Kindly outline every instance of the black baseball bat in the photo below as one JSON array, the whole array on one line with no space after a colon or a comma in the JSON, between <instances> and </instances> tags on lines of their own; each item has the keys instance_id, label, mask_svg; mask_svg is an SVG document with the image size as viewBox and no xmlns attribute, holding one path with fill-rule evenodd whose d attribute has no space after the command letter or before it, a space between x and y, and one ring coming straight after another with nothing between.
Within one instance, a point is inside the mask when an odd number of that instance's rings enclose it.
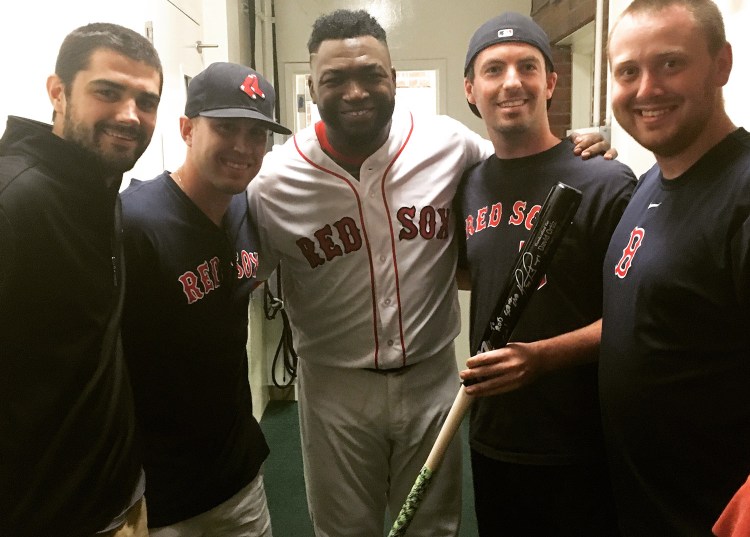
<instances>
[{"instance_id":1,"label":"black baseball bat","mask_svg":"<svg viewBox=\"0 0 750 537\"><path fill-rule=\"evenodd\" d=\"M518 255L485 333L479 350L483 352L505 346L531 296L538 286L577 210L582 197L581 191L559 181L550 191L538 215L531 233ZM462 385L426 461L392 526L388 537L401 537L405 534L422 500L431 480L473 400L473 396L467 395ZM464 381L464 385L476 383L479 379L472 382Z\"/></svg>"},{"instance_id":2,"label":"black baseball bat","mask_svg":"<svg viewBox=\"0 0 750 537\"><path fill-rule=\"evenodd\" d=\"M515 263L493 312L477 352L486 352L506 345L522 313L545 273L579 206L582 198L580 191L559 181L550 191L537 217L537 221L528 239L517 256ZM476 384L481 379L465 380L464 385Z\"/></svg>"}]
</instances>

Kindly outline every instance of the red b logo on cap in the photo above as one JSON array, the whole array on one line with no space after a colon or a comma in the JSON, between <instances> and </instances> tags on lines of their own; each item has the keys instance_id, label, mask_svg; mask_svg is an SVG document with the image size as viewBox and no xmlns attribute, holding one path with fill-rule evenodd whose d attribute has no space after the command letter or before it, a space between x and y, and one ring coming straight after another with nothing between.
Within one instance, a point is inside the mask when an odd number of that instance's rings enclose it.
<instances>
[{"instance_id":1,"label":"red b logo on cap","mask_svg":"<svg viewBox=\"0 0 750 537\"><path fill-rule=\"evenodd\" d=\"M258 78L254 75L248 75L240 87L240 89L253 99L257 99L257 95L265 100L265 94L260 88Z\"/></svg>"}]
</instances>

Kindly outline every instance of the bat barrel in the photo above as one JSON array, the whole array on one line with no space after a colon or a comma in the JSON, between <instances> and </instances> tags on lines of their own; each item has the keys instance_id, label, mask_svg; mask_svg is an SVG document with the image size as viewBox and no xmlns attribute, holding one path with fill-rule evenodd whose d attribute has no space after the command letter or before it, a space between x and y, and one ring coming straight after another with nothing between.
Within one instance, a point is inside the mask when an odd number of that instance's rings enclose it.
<instances>
[{"instance_id":1,"label":"bat barrel","mask_svg":"<svg viewBox=\"0 0 750 537\"><path fill-rule=\"evenodd\" d=\"M582 198L580 191L559 181L550 191L539 213L536 217L536 222L518 257L506 283L483 339L483 351L503 347L508 343L511 334L523 310L534 291L538 286L548 267L556 250L573 218Z\"/></svg>"}]
</instances>

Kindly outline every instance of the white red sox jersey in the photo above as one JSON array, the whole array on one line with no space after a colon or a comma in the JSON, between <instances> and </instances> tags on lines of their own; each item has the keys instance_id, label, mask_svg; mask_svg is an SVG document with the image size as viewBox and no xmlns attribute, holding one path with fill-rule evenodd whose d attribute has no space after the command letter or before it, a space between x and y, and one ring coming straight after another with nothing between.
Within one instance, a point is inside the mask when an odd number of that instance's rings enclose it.
<instances>
[{"instance_id":1,"label":"white red sox jersey","mask_svg":"<svg viewBox=\"0 0 750 537\"><path fill-rule=\"evenodd\" d=\"M261 244L259 279L269 274L281 260L286 299L298 352L306 360L322 364L358 368L396 368L418 362L440 351L454 339L460 328L455 278L456 250L453 240L454 222L452 200L464 169L492 154L492 144L458 122L446 116L415 117L396 108L388 141L363 163L358 181L325 154L312 127L305 129L267 155L260 173L250 184L248 191L251 218L256 218Z\"/></svg>"}]
</instances>

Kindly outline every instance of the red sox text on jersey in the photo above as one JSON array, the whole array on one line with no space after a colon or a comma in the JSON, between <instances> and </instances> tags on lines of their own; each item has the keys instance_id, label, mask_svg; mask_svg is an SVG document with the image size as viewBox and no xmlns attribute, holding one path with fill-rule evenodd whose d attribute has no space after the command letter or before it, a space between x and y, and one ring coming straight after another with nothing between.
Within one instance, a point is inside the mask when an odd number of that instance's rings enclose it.
<instances>
[{"instance_id":1,"label":"red sox text on jersey","mask_svg":"<svg viewBox=\"0 0 750 537\"><path fill-rule=\"evenodd\" d=\"M302 237L297 240L296 244L309 263L311 268L315 268L337 257L359 250L363 243L362 234L354 219L347 216L331 224L327 224L316 231L312 237ZM426 240L436 239L445 240L449 238L449 226L450 208L436 208L429 205L419 209L414 206L400 208L397 212L397 218L402 227L398 234L399 240L411 240L421 237Z\"/></svg>"},{"instance_id":2,"label":"red sox text on jersey","mask_svg":"<svg viewBox=\"0 0 750 537\"><path fill-rule=\"evenodd\" d=\"M188 304L192 304L203 298L207 294L221 286L221 272L220 261L218 257L214 257L209 260L206 260L197 266L195 270L189 270L182 274L178 279ZM258 252L250 252L243 250L237 253L235 265L238 280L254 277L256 273L258 264Z\"/></svg>"}]
</instances>

